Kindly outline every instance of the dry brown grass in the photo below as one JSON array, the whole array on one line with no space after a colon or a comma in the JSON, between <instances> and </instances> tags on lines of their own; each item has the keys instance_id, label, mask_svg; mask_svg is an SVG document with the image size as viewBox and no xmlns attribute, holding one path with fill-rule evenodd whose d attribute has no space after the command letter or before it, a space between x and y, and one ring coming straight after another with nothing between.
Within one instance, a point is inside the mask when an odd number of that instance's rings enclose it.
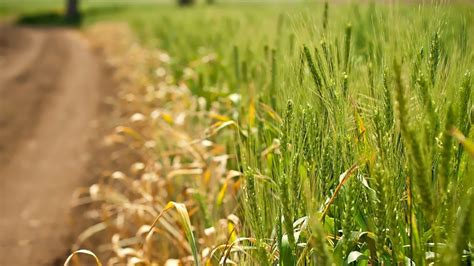
<instances>
[{"instance_id":1,"label":"dry brown grass","mask_svg":"<svg viewBox=\"0 0 474 266\"><path fill-rule=\"evenodd\" d=\"M80 234L74 249L89 248L111 264L142 263L149 265L178 262L191 263L192 246L185 235L186 228L177 212L165 212L153 227L155 219L170 201L182 202L188 211L196 238L202 252L199 257L204 258L210 254L215 245L228 243L238 230L238 219L235 215L235 200L239 186L240 173L227 170L227 163L231 156L226 153L226 148L212 141L212 137L231 124L226 116L219 113L224 105L228 108L233 103L228 99L213 103L211 108L207 110L205 101L193 95L183 82L178 85L167 71L167 65L171 59L165 53L149 50L139 45L128 27L122 24L98 24L86 32L114 68L119 92L119 99L116 105L121 121L106 140L111 145L117 145L130 150L138 159L130 164L127 171L111 171L90 187L77 193L76 206L86 206L85 216L96 223ZM146 236L151 230L154 235L145 241ZM189 78L193 78L193 72L189 69ZM99 245L91 241L101 241Z\"/></svg>"}]
</instances>

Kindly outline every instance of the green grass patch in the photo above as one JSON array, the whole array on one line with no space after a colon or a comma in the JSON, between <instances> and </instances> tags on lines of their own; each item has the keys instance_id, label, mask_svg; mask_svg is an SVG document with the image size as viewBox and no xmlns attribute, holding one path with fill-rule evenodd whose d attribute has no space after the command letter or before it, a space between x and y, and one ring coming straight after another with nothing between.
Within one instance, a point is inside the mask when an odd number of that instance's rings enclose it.
<instances>
[{"instance_id":1,"label":"green grass patch","mask_svg":"<svg viewBox=\"0 0 474 266\"><path fill-rule=\"evenodd\" d=\"M177 79L185 79L191 90L209 102L233 94L241 95L236 121L239 126L239 135L223 137L218 141L233 143L231 150L236 159L230 166L243 172L245 185L240 200L240 214L245 224L243 235L256 238L253 250L239 256L239 261L258 264L280 263L286 265L313 263L318 265L371 264L395 265L414 261L418 266L434 261L443 265L471 261L472 229L472 161L461 146L451 136L451 128L460 128L465 136L471 136L472 83L470 74L474 67L472 6L440 5L337 5L309 4L269 6L250 4L179 9L171 7L128 16L132 25L147 43L170 53L172 60L171 69ZM272 108L283 120L272 118ZM186 68L193 71L192 78L187 77ZM229 110L222 110L224 115L232 116Z\"/></svg>"}]
</instances>

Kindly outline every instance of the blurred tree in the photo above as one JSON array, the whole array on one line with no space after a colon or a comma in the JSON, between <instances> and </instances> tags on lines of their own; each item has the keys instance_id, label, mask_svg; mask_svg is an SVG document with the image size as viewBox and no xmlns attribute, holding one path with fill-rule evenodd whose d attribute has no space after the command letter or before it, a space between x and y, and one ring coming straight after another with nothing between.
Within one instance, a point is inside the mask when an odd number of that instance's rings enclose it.
<instances>
[{"instance_id":1,"label":"blurred tree","mask_svg":"<svg viewBox=\"0 0 474 266\"><path fill-rule=\"evenodd\" d=\"M80 0L65 0L67 1L66 12L66 17L70 19L78 18L79 17L78 6L78 1Z\"/></svg>"},{"instance_id":2,"label":"blurred tree","mask_svg":"<svg viewBox=\"0 0 474 266\"><path fill-rule=\"evenodd\" d=\"M178 0L178 4L181 6L191 5L194 4L195 1L193 0Z\"/></svg>"}]
</instances>

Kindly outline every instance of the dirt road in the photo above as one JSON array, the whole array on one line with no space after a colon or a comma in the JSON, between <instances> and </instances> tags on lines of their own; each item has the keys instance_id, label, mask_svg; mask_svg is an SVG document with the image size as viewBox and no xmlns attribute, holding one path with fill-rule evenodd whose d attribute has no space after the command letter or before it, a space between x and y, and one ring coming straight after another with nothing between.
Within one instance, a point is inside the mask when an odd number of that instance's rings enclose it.
<instances>
[{"instance_id":1,"label":"dirt road","mask_svg":"<svg viewBox=\"0 0 474 266\"><path fill-rule=\"evenodd\" d=\"M104 85L103 70L85 40L77 33L63 29L34 29L0 25L0 265L53 265L62 263L70 244L68 215L72 193L78 186L86 184L90 178L89 164L92 154L91 140L96 136L101 97Z\"/></svg>"}]
</instances>

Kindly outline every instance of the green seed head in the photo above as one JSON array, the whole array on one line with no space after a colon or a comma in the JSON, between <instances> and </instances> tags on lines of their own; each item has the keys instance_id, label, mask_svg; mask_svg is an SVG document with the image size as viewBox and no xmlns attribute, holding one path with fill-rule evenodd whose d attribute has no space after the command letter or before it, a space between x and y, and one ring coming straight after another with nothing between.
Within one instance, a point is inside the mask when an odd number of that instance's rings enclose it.
<instances>
[{"instance_id":1,"label":"green seed head","mask_svg":"<svg viewBox=\"0 0 474 266\"><path fill-rule=\"evenodd\" d=\"M474 104L471 108L470 115L470 123L473 124L474 124Z\"/></svg>"}]
</instances>

